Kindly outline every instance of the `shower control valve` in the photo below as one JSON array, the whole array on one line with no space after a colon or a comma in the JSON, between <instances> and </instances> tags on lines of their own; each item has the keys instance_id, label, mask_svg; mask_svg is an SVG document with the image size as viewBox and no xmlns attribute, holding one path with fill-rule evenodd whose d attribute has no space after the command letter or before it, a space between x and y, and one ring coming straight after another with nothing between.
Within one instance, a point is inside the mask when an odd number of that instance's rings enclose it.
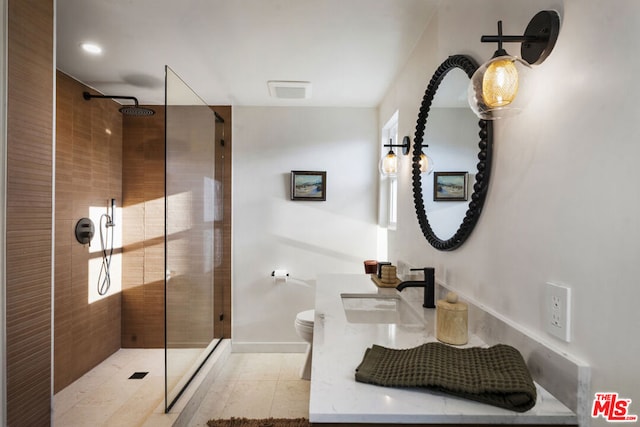
<instances>
[{"instance_id":1,"label":"shower control valve","mask_svg":"<svg viewBox=\"0 0 640 427\"><path fill-rule=\"evenodd\" d=\"M94 222L89 218L82 218L76 223L75 232L75 236L78 242L82 244L90 244L95 232Z\"/></svg>"}]
</instances>

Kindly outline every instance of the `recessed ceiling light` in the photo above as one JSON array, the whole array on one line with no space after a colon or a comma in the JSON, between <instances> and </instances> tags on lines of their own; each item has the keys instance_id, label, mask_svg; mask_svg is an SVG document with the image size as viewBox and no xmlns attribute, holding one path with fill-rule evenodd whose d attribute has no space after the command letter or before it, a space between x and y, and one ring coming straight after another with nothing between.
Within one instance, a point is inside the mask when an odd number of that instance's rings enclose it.
<instances>
[{"instance_id":1,"label":"recessed ceiling light","mask_svg":"<svg viewBox=\"0 0 640 427\"><path fill-rule=\"evenodd\" d=\"M94 43L86 42L81 44L81 48L86 52L92 54L97 55L102 53L102 48L98 45Z\"/></svg>"}]
</instances>

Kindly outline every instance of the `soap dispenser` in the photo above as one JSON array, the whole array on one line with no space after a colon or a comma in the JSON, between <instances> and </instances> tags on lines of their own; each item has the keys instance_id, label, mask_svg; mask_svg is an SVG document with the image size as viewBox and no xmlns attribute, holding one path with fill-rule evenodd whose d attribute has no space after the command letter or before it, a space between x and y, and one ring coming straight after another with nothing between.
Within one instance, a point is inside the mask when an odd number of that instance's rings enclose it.
<instances>
[{"instance_id":1,"label":"soap dispenser","mask_svg":"<svg viewBox=\"0 0 640 427\"><path fill-rule=\"evenodd\" d=\"M468 341L468 304L458 301L458 295L454 292L448 292L445 300L438 300L436 306L436 338L440 341L448 344L457 345L465 345Z\"/></svg>"}]
</instances>

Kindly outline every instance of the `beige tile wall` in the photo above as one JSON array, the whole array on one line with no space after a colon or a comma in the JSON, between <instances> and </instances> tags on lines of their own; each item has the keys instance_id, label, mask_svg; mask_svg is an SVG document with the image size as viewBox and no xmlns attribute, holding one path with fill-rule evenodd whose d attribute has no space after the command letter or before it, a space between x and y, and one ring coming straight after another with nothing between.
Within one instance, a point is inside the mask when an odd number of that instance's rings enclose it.
<instances>
[{"instance_id":1,"label":"beige tile wall","mask_svg":"<svg viewBox=\"0 0 640 427\"><path fill-rule=\"evenodd\" d=\"M164 135L164 106L153 106L156 114L149 117L124 116L123 151L123 245L122 324L121 344L123 348L160 348L164 346L164 161L165 154Z\"/></svg>"},{"instance_id":2,"label":"beige tile wall","mask_svg":"<svg viewBox=\"0 0 640 427\"><path fill-rule=\"evenodd\" d=\"M164 107L153 105L156 115L149 117L125 117L123 140L123 204L124 210L122 320L122 348L158 348L164 346L164 199ZM231 120L231 107L217 107L211 107L226 120L216 136L217 143L224 139L224 149L216 148L216 178L224 181L224 203L223 220L216 224L222 236L223 252L222 263L214 271L215 289L214 299L215 333L216 337L230 337L231 329ZM181 329L188 333L191 326L187 323ZM220 313L225 315L223 321L218 321ZM188 304L185 309L190 310Z\"/></svg>"},{"instance_id":3,"label":"beige tile wall","mask_svg":"<svg viewBox=\"0 0 640 427\"><path fill-rule=\"evenodd\" d=\"M122 199L121 185L122 155L122 118L116 103L110 100L84 100L81 93L90 89L62 72L57 72L56 129L55 251L54 376L54 391L57 392L81 376L120 348L120 294L89 303L89 260L97 254L90 253L89 248L77 242L74 233L75 225L80 218L89 217L89 207L106 207L110 198L116 198L118 204ZM91 244L97 245L99 241L96 234Z\"/></svg>"},{"instance_id":4,"label":"beige tile wall","mask_svg":"<svg viewBox=\"0 0 640 427\"><path fill-rule=\"evenodd\" d=\"M7 95L6 118L7 157L6 178L6 244L4 249L6 264L4 294L6 324L6 356L3 360L6 365L6 421L8 425L44 426L50 423L51 339L51 307L52 183L53 157L52 152L53 130L53 51L54 6L51 0L10 0L2 4L7 8L6 36Z\"/></svg>"}]
</instances>

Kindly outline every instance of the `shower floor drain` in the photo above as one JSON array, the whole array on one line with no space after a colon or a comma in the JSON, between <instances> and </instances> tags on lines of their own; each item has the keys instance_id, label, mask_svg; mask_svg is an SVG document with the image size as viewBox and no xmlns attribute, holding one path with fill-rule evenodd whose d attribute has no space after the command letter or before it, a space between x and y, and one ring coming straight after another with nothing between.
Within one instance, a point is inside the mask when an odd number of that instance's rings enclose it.
<instances>
[{"instance_id":1,"label":"shower floor drain","mask_svg":"<svg viewBox=\"0 0 640 427\"><path fill-rule=\"evenodd\" d=\"M148 373L149 372L135 372L128 378L131 379L141 379L145 377Z\"/></svg>"}]
</instances>

